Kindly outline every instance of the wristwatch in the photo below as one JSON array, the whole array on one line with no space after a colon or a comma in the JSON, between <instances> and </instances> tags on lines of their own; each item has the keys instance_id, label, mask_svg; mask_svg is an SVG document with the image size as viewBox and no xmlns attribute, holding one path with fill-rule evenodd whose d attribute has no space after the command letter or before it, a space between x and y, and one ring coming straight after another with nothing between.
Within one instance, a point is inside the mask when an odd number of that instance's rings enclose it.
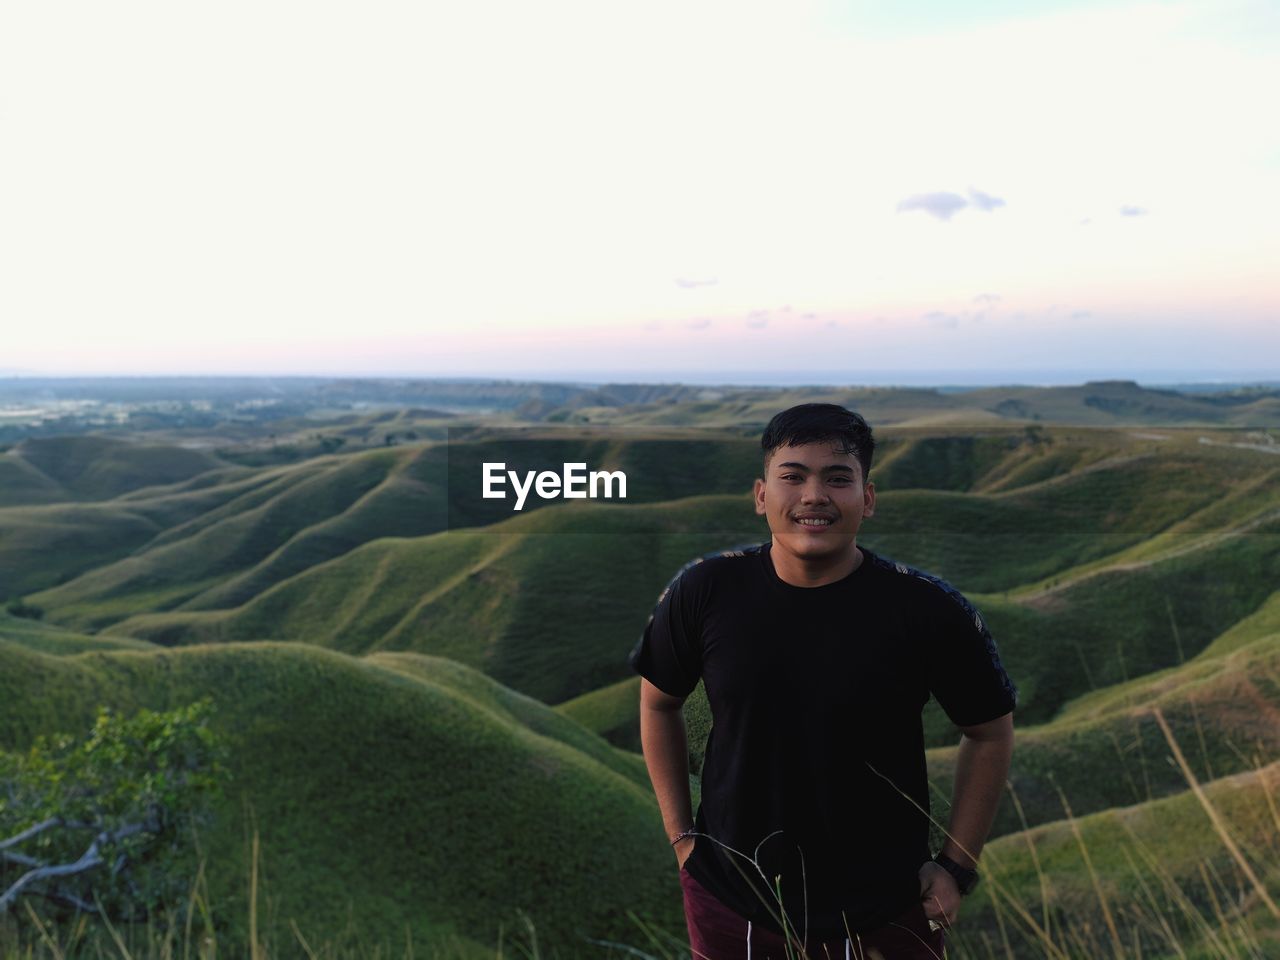
<instances>
[{"instance_id":1,"label":"wristwatch","mask_svg":"<svg viewBox=\"0 0 1280 960\"><path fill-rule=\"evenodd\" d=\"M959 891L962 896L968 895L978 883L979 875L976 869L966 868L940 852L932 860L941 866L955 878Z\"/></svg>"}]
</instances>

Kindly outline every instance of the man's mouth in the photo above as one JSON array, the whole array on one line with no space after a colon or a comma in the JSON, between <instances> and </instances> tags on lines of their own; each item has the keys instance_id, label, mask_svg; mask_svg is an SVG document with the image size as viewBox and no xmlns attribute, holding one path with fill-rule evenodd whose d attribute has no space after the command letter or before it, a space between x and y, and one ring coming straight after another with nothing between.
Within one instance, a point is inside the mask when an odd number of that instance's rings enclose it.
<instances>
[{"instance_id":1,"label":"man's mouth","mask_svg":"<svg viewBox=\"0 0 1280 960\"><path fill-rule=\"evenodd\" d=\"M827 527L834 523L834 518L822 516L803 516L795 518L795 522L803 526L815 529L819 529Z\"/></svg>"}]
</instances>

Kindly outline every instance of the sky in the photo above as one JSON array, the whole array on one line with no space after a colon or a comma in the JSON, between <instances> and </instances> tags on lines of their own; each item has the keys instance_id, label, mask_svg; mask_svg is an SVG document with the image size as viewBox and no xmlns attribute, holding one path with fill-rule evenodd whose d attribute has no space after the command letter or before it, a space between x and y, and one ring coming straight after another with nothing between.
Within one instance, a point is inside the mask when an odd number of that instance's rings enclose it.
<instances>
[{"instance_id":1,"label":"sky","mask_svg":"<svg viewBox=\"0 0 1280 960\"><path fill-rule=\"evenodd\" d=\"M1068 382L1117 376L1142 380L1280 379L1280 127L1268 120L1280 81L1280 7L1268 0L1141 2L687 0L448 3L226 1L221 4L121 3L4 4L0 21L0 374L339 374L722 381L749 371L755 382Z\"/></svg>"}]
</instances>

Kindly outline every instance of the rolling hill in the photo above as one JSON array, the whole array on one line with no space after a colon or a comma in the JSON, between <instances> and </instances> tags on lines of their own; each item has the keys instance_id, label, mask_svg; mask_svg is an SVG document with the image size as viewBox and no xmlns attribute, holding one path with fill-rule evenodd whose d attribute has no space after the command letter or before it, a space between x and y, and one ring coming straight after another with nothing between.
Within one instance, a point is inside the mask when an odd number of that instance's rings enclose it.
<instances>
[{"instance_id":1,"label":"rolling hill","mask_svg":"<svg viewBox=\"0 0 1280 960\"><path fill-rule=\"evenodd\" d=\"M403 944L407 928L416 944L429 944L455 933L492 946L500 926L518 928L517 907L534 919L543 949L557 948L563 956L601 956L584 937L638 941L641 931L615 908L621 902L675 929L679 919L677 882L642 762L537 703L451 661L410 654L383 654L361 659L301 644L241 644L166 651L114 650L53 657L0 639L0 747L21 748L37 734L89 728L98 702L123 710L168 709L212 692L216 711L213 727L229 744L231 782L219 809L217 826L203 837L209 884L222 939L246 943L246 809L261 836L264 895L273 905L273 922L262 936L287 946L294 943L287 922L294 920L312 943L342 937L350 917L364 943Z\"/></svg>"},{"instance_id":2,"label":"rolling hill","mask_svg":"<svg viewBox=\"0 0 1280 960\"><path fill-rule=\"evenodd\" d=\"M373 446L377 430L407 421L364 414L337 429L366 430L362 449L257 465L209 452L148 474L147 457L109 444L13 448L0 461L0 593L43 609L43 622L0 615L0 747L19 748L38 733L84 726L96 703L164 708L212 691L236 760L237 780L208 848L219 859L215 897L229 931L245 917L245 800L262 832L266 883L280 925L290 916L322 942L340 937L349 916L370 942L402 943L405 924L423 945L458 935L483 950L522 907L569 957L591 936L640 942L619 904L640 903L678 936L682 928L674 875L638 747L637 687L625 661L663 584L691 557L768 535L745 492L758 467L758 419L779 408L777 392L701 390L673 397L660 391L544 394L527 414L578 426L456 423L442 442ZM1150 871L1151 905L1127 877L1148 852L1211 918L1210 887L1268 945L1276 926L1241 881L1171 756L1153 710L1165 716L1189 764L1273 889L1280 883L1269 825L1280 749L1280 464L1263 433L1186 424L1245 423L1272 398L1193 399L1115 383L1055 391L838 391L831 396L881 414L877 510L859 538L868 548L951 580L978 605L1021 692L1011 798L1002 805L983 863L1007 893L966 905L965 956L1047 956L1026 916L1087 955L1111 950L1097 893L1075 837L1087 842L1103 891L1150 957L1176 956L1148 911L1179 897ZM522 513L477 496L479 465L496 459L541 468L577 460L634 476L627 502L534 502ZM957 732L933 702L924 713L936 817L948 809ZM1189 919L1177 939L1186 956L1211 955L1213 930ZM686 707L696 761L711 718L697 696Z\"/></svg>"}]
</instances>

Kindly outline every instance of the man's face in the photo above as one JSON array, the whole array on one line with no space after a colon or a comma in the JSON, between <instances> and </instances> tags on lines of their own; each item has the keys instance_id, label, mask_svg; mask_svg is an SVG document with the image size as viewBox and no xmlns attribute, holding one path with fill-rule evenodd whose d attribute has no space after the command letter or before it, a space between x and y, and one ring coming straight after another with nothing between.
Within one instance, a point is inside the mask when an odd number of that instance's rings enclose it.
<instances>
[{"instance_id":1,"label":"man's face","mask_svg":"<svg viewBox=\"0 0 1280 960\"><path fill-rule=\"evenodd\" d=\"M754 486L756 513L766 517L775 547L807 561L839 558L852 550L862 520L873 515L875 498L874 483L864 483L860 465L854 455L837 453L835 442L779 447L769 461L764 480L757 479Z\"/></svg>"}]
</instances>

